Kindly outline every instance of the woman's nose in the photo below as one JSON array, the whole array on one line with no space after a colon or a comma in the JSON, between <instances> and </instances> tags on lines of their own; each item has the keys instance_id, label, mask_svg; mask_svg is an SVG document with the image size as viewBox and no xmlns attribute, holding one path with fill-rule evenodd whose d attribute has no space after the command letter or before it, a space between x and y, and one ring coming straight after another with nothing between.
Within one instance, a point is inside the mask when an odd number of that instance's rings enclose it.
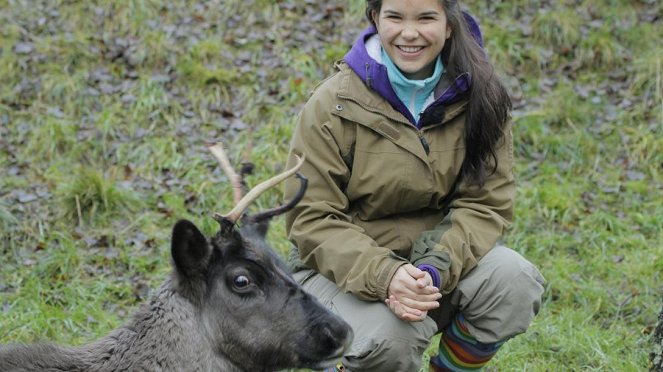
<instances>
[{"instance_id":1,"label":"woman's nose","mask_svg":"<svg viewBox=\"0 0 663 372\"><path fill-rule=\"evenodd\" d=\"M409 26L405 26L402 31L401 34L403 38L408 39L415 39L417 38L419 34L416 28L417 27Z\"/></svg>"}]
</instances>

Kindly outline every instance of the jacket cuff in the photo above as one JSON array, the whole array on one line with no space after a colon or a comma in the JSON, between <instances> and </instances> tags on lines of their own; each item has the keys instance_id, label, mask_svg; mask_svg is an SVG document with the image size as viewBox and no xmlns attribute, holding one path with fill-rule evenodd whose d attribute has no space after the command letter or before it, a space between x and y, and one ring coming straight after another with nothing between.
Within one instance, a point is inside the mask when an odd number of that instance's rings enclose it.
<instances>
[{"instance_id":1,"label":"jacket cuff","mask_svg":"<svg viewBox=\"0 0 663 372\"><path fill-rule=\"evenodd\" d=\"M426 264L421 264L416 267L419 269L430 274L431 277L433 282L433 286L434 286L439 289L440 288L442 283L442 279L440 274L438 270L434 266Z\"/></svg>"},{"instance_id":2,"label":"jacket cuff","mask_svg":"<svg viewBox=\"0 0 663 372\"><path fill-rule=\"evenodd\" d=\"M383 301L388 298L388 291L389 285L398 268L408 263L407 261L393 260L393 262L390 262L384 270L382 270L378 278L378 285L376 289L376 295L379 300Z\"/></svg>"}]
</instances>

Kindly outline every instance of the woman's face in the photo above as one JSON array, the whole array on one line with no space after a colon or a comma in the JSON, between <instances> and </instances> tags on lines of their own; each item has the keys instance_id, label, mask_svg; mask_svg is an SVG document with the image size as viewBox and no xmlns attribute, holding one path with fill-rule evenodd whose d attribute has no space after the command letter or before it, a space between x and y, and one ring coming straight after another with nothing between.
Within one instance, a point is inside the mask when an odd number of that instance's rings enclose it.
<instances>
[{"instance_id":1,"label":"woman's face","mask_svg":"<svg viewBox=\"0 0 663 372\"><path fill-rule=\"evenodd\" d=\"M434 62L444 46L445 42L451 35L451 30L447 22L446 15L439 0L383 0L380 13L374 12L372 16L384 48L389 57L408 79L419 80L429 77L434 72Z\"/></svg>"}]
</instances>

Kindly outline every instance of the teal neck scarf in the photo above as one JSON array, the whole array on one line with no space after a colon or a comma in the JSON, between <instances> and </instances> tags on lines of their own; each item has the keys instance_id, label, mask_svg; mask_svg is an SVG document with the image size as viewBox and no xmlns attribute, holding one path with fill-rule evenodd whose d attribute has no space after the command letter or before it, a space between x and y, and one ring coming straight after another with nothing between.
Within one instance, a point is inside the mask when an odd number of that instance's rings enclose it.
<instances>
[{"instance_id":1,"label":"teal neck scarf","mask_svg":"<svg viewBox=\"0 0 663 372\"><path fill-rule=\"evenodd\" d=\"M382 57L382 63L386 66L389 79L392 87L401 101L402 101L417 122L419 121L419 117L425 108L424 106L431 95L443 72L443 66L439 55L436 60L433 74L428 78L421 80L411 80L406 77L402 73L389 57L382 47L381 49Z\"/></svg>"}]
</instances>

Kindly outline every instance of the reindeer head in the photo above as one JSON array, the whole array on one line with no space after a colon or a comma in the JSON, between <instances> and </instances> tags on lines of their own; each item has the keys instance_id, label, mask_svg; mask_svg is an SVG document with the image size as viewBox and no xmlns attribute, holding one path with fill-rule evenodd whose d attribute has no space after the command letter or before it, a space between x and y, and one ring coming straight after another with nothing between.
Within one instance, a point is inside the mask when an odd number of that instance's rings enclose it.
<instances>
[{"instance_id":1,"label":"reindeer head","mask_svg":"<svg viewBox=\"0 0 663 372\"><path fill-rule=\"evenodd\" d=\"M174 226L172 240L172 254L175 267L178 292L197 307L204 330L200 337L207 337L215 351L247 371L269 371L287 368L307 368L322 369L331 365L343 355L352 340L352 332L348 324L327 310L314 298L302 290L293 280L282 262L265 240L269 219L294 206L301 198L307 185L304 177L299 176L302 183L298 197L286 205L251 216L243 216L244 210L258 195L296 172L303 160L293 169L262 183L236 202L235 208L228 214L214 216L220 222L220 231L209 241L192 222L182 220ZM213 154L219 148L212 147Z\"/></svg>"}]
</instances>

